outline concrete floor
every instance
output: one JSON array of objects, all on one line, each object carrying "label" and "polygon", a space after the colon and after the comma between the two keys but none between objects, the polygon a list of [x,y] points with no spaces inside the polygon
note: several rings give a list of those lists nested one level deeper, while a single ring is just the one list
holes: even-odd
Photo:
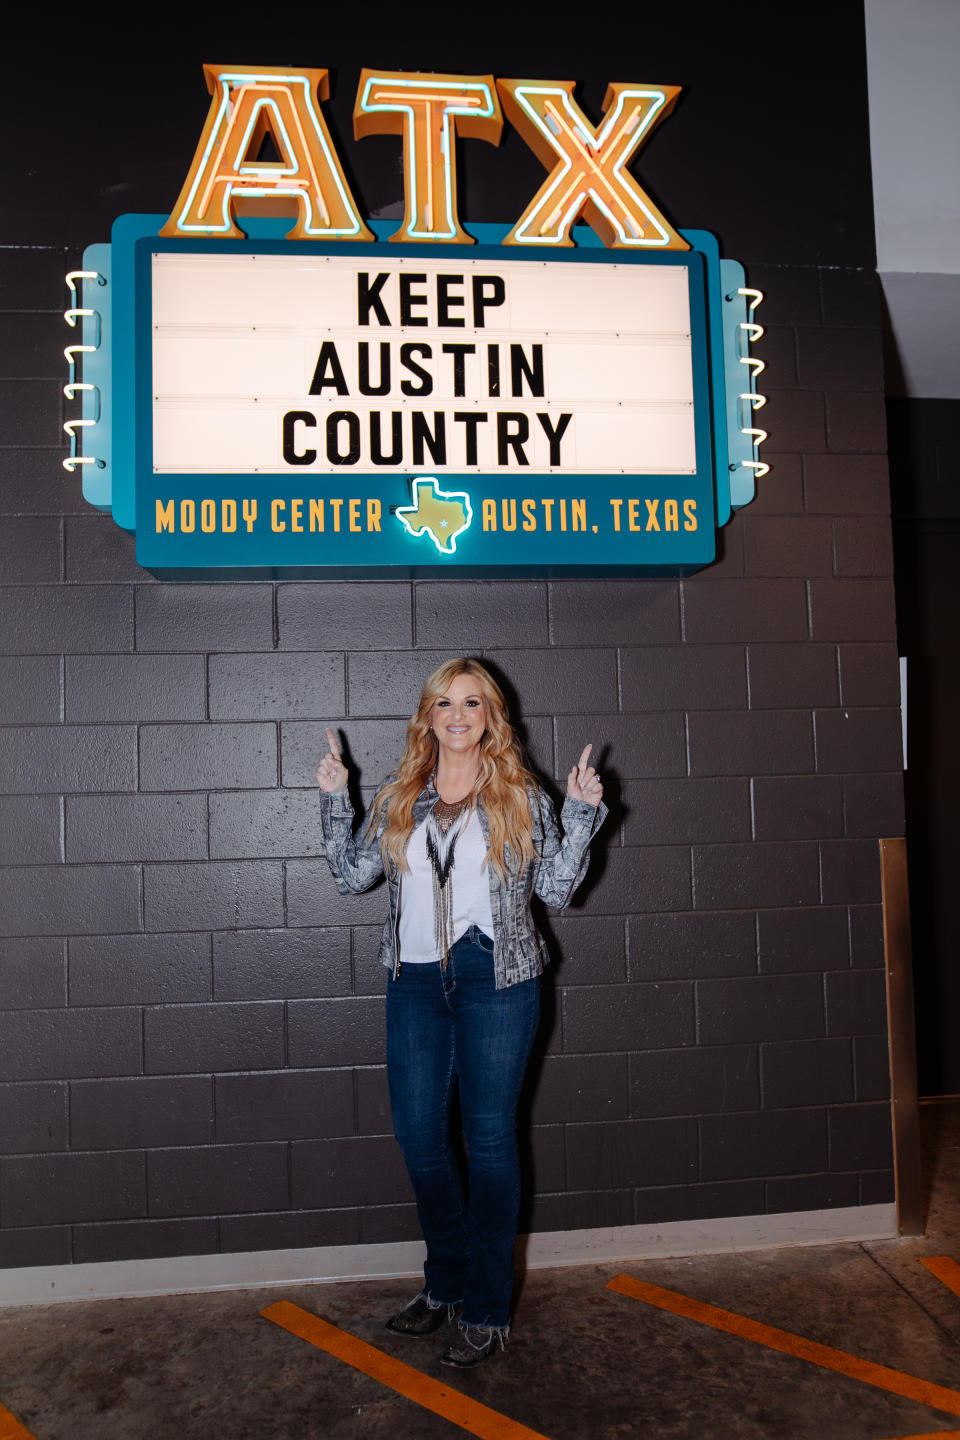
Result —
[{"label": "concrete floor", "polygon": [[960,1298],[920,1265],[921,1256],[960,1255],[960,1103],[923,1107],[929,1232],[921,1239],[541,1271],[527,1275],[507,1350],[473,1372],[453,1372],[438,1364],[442,1334],[417,1342],[385,1332],[381,1320],[411,1295],[409,1282],[369,1282],[0,1310],[0,1401],[39,1440],[223,1440],[387,1440],[450,1440],[466,1431],[262,1318],[259,1310],[285,1298],[552,1440],[617,1440],[624,1436],[760,1440],[875,1440],[960,1433],[960,1393],[954,1415],[606,1290],[607,1280],[622,1272],[951,1389],[960,1389]]}]

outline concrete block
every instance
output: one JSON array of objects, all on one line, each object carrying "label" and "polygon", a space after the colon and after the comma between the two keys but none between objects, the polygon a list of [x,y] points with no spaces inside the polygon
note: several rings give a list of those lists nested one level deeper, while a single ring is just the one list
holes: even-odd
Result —
[{"label": "concrete block", "polygon": [[113,795],[68,796],[65,803],[65,852],[67,861],[154,860],[198,860],[207,858],[207,797],[199,794],[114,796]]},{"label": "concrete block", "polygon": [[552,957],[557,966],[557,973],[562,984],[568,985],[624,982],[627,978],[624,924],[622,917],[593,916],[587,917],[572,914],[568,911],[552,918],[549,928],[556,941],[557,954]]},{"label": "concrete block", "polygon": [[566,1133],[567,1185],[574,1190],[605,1190],[644,1184],[657,1185],[681,1184],[697,1179],[697,1125],[693,1118],[614,1121],[608,1124],[567,1125]]},{"label": "concrete block", "polygon": [[29,887],[24,885],[23,870],[16,868],[0,871],[0,934],[30,936],[127,932],[139,927],[139,874],[136,866],[36,866],[31,870]]},{"label": "concrete block", "polygon": [[66,1150],[68,1145],[67,1109],[67,1086],[63,1084],[0,1084],[0,1154],[32,1153]]},{"label": "concrete block", "polygon": [[202,863],[146,865],[144,872],[144,906],[145,928],[149,931],[176,931],[216,929],[270,928],[283,924],[283,891],[281,865],[274,861],[223,861]]},{"label": "concrete block", "polygon": [[889,1101],[891,1088],[889,1051],[887,1037],[885,1033],[874,1035],[857,1035],[853,1041],[854,1056],[855,1098],[859,1101]]},{"label": "concrete block", "polygon": [[333,1210],[312,1210],[295,1213],[274,1213],[223,1217],[219,1222],[220,1239],[224,1253],[238,1253],[275,1249],[295,1249],[362,1244],[360,1211],[356,1209]]},{"label": "concrete block", "polygon": [[828,840],[821,842],[822,898],[824,904],[868,904],[880,900],[879,852],[876,840]]},{"label": "concrete block", "polygon": [[381,881],[370,891],[342,896],[338,893],[325,859],[289,860],[285,865],[286,887],[287,925],[293,928],[363,925],[378,925],[381,929],[387,916],[388,900],[385,883]]},{"label": "concrete block", "polygon": [[836,1175],[824,1174],[772,1179],[766,1185],[768,1213],[787,1213],[795,1211],[823,1209],[844,1208],[860,1204],[857,1178],[855,1174]]},{"label": "concrete block", "polygon": [[211,656],[209,663],[209,701],[211,719],[234,719],[261,720],[311,719],[328,721],[345,713],[344,658],[341,653],[314,653],[308,655],[279,653]]},{"label": "concrete block", "polygon": [[21,1156],[8,1160],[0,1173],[0,1207],[7,1225],[41,1225],[139,1217],[145,1214],[144,1157],[142,1153],[121,1151],[89,1154],[79,1153]]},{"label": "concrete block", "polygon": [[300,856],[319,855],[323,849],[319,804],[316,790],[261,791],[213,794],[209,797],[210,815],[210,854],[213,859]]},{"label": "concrete block", "polygon": [[70,1091],[70,1139],[72,1148],[84,1151],[137,1149],[177,1145],[207,1145],[213,1141],[213,1087],[209,1077],[157,1078],[138,1076],[127,1078],[73,1082]]},{"label": "concrete block", "polygon": [[60,581],[62,568],[61,553],[61,520],[59,516],[28,516],[8,517],[0,528],[0,583],[8,585]]},{"label": "concrete block", "polygon": [[690,772],[695,776],[767,775],[809,773],[814,767],[813,730],[810,713],[806,710],[757,709],[749,711],[695,711],[688,716]]},{"label": "concrete block", "polygon": [[794,908],[781,910],[773,909],[760,911],[757,918],[760,971],[765,974],[782,974],[845,969],[849,963],[848,921],[846,907],[817,906],[811,909]]},{"label": "concrete block", "polygon": [[59,937],[31,937],[0,940],[0,1010],[35,1009],[51,1008],[66,1005],[66,942]]},{"label": "concrete block", "polygon": [[0,1269],[49,1265],[71,1264],[73,1257],[71,1243],[71,1226],[26,1227],[0,1231]]},{"label": "concrete block", "polygon": [[598,713],[581,716],[561,716],[557,721],[557,780],[565,786],[566,776],[587,742],[593,743],[592,760],[607,778],[657,778],[685,775],[687,766],[683,718],[681,712],[655,712],[647,714]]},{"label": "concrete block", "polygon": [[169,582],[137,590],[137,650],[174,653],[273,650],[273,587],[267,584],[181,584]]},{"label": "concrete block", "polygon": [[67,516],[64,526],[64,558],[65,578],[68,582],[129,581],[142,585],[155,583],[154,577],[136,563],[136,538],[120,528],[109,515],[89,514],[78,516]]},{"label": "concrete block", "polygon": [[741,977],[698,981],[696,987],[699,1041],[706,1045],[717,1045],[815,1038],[825,1035],[823,989],[820,974],[805,974]]},{"label": "concrete block", "polygon": [[209,1214],[214,1215],[284,1209],[288,1204],[288,1178],[287,1145],[278,1144],[226,1145],[158,1150],[151,1153],[148,1174],[148,1203],[150,1216],[159,1218]]},{"label": "concrete block", "polygon": [[883,393],[875,391],[844,391],[833,389],[826,396],[828,445],[831,451],[848,452],[885,453],[887,448],[886,409]]},{"label": "concrete block", "polygon": [[680,778],[660,780],[634,780],[629,787],[629,804],[624,823],[624,837],[627,844],[649,845],[742,840],[751,839],[751,821],[749,783],[747,779]]},{"label": "concrete block", "polygon": [[686,1049],[633,1054],[629,1056],[630,1078],[630,1115],[635,1118],[675,1115],[692,1116],[719,1112],[756,1110],[760,1103],[760,1096],[757,1046],[727,1045],[715,1047],[697,1045]]},{"label": "concrete block", "polygon": [[793,641],[808,639],[807,607],[804,582],[799,579],[744,580],[737,582],[693,576],[683,582],[684,636],[687,640],[703,643],[746,641]]},{"label": "concrete block", "polygon": [[559,646],[596,644],[600,637],[604,645],[638,645],[677,644],[681,638],[679,595],[677,581],[648,579],[588,580],[563,580],[550,582],[550,621],[552,643]]},{"label": "concrete block", "polygon": [[832,326],[848,325],[865,327],[879,332],[881,320],[881,294],[879,278],[873,269],[830,268],[824,267],[819,269],[823,319]]},{"label": "concrete block", "polygon": [[813,1039],[761,1045],[764,1108],[768,1110],[788,1107],[835,1104],[853,1101],[852,1045],[848,1039]]},{"label": "concrete block", "polygon": [[631,980],[681,979],[755,973],[756,967],[755,918],[751,912],[735,912],[646,915],[631,915],[628,920],[629,970]]},{"label": "concrete block", "polygon": [[751,577],[795,577],[808,578],[816,575],[829,576],[834,572],[832,521],[826,516],[752,516],[747,514],[744,520],[746,574]]},{"label": "concrete block", "polygon": [[836,388],[883,393],[884,384],[882,343],[879,325],[861,329],[828,328],[830,319],[828,314],[828,326],[798,328],[797,335],[798,378],[801,386],[829,391]]},{"label": "concrete block", "polygon": [[0,390],[0,433],[4,436],[6,444],[14,447],[61,446],[64,440],[61,424],[63,399],[60,378],[7,378]]},{"label": "concrete block", "polygon": [[313,998],[320,996],[348,996],[351,991],[350,931],[346,928],[294,929],[224,931],[213,936],[215,996],[217,1000],[255,1000]]},{"label": "concrete block", "polygon": [[886,1035],[887,1027],[886,1000],[883,970],[858,969],[831,973],[825,976],[827,1020],[827,1034],[839,1036],[856,1035]]},{"label": "concrete block", "polygon": [[65,587],[23,586],[0,587],[0,649],[8,654],[66,654],[80,652],[121,652],[133,649],[133,600],[131,586],[108,585]]},{"label": "concrete block", "polygon": [[617,658],[614,648],[566,648],[553,650],[487,650],[484,655],[484,663],[489,662],[495,674],[506,676],[508,691],[512,689],[519,696],[519,708],[524,715],[594,714],[598,710],[616,710],[618,703]]},{"label": "concrete block", "polygon": [[187,934],[142,934],[72,937],[69,942],[69,968],[70,1000],[72,1005],[145,1005],[209,1000],[212,996],[209,935]]},{"label": "concrete block", "polygon": [[828,1113],[830,1168],[842,1171],[876,1169],[890,1165],[892,1160],[892,1129],[889,1103],[834,1107]]},{"label": "concrete block", "polygon": [[591,1054],[586,1056],[550,1055],[544,1057],[536,1077],[536,1088],[532,1098],[531,1119],[534,1125],[581,1123],[628,1119],[628,1076],[626,1055]]},{"label": "concrete block", "polygon": [[668,647],[623,648],[620,655],[621,668],[622,709],[626,711],[687,710],[703,706],[710,709],[744,709],[747,704],[745,651],[742,645],[695,645],[686,644]]},{"label": "concrete block", "polygon": [[136,730],[130,726],[23,726],[6,731],[0,767],[0,792],[20,794],[55,793],[93,791],[128,791],[136,788],[137,765]]},{"label": "concrete block", "polygon": [[[406,725],[406,720],[390,719],[351,720],[330,726],[336,733],[345,759],[359,783],[378,787],[388,773],[395,769],[403,753]],[[317,764],[328,749],[323,722],[287,721],[281,726],[281,770],[283,787],[303,787],[315,793],[317,788],[315,774]]]},{"label": "concrete block", "polygon": [[174,721],[203,720],[206,714],[206,679],[204,658],[199,655],[174,656],[137,654],[129,656],[68,656],[66,662],[66,719],[76,721]]},{"label": "concrete block", "polygon": [[63,858],[61,837],[60,798],[54,795],[16,795],[0,797],[0,865],[21,865],[59,862]]},{"label": "concrete block", "polygon": [[827,1171],[826,1115],[822,1107],[729,1115],[704,1116],[701,1122],[702,1172],[704,1179],[729,1179],[752,1176],[769,1177]]},{"label": "concrete block", "polygon": [[214,1219],[187,1219],[183,1220],[137,1220],[73,1226],[73,1261],[78,1264],[212,1254],[218,1251],[218,1222]]},{"label": "concrete block", "polygon": [[350,582],[280,583],[277,593],[278,647],[282,650],[319,651],[366,649],[370,647],[410,649],[413,643],[411,591],[409,583],[368,581]]},{"label": "concrete block", "polygon": [[854,968],[875,968],[884,964],[883,918],[881,904],[859,904],[850,906],[849,913],[851,964]]},{"label": "concrete block", "polygon": [[144,1040],[145,1070],[147,1074],[180,1074],[275,1069],[285,1064],[283,1006],[277,1002],[165,1006],[147,1009],[144,1014]]},{"label": "concrete block", "polygon": [[57,722],[61,719],[61,661],[57,655],[34,656],[0,656],[0,724],[10,724]]},{"label": "concrete block", "polygon": [[851,837],[889,837],[903,835],[905,831],[904,796],[904,782],[902,774],[898,772],[891,774],[846,775],[843,780],[845,833]]},{"label": "concrete block", "polygon": [[890,485],[886,456],[878,455],[808,454],[805,461],[806,510],[812,514],[884,515],[890,513]]},{"label": "concrete block", "polygon": [[356,1137],[294,1142],[292,1148],[293,1205],[298,1208],[361,1206],[365,1208],[384,1204],[410,1203],[412,1194],[400,1150],[392,1136],[376,1137]]},{"label": "concrete block", "polygon": [[691,984],[679,982],[653,983],[570,988],[562,994],[563,1047],[565,1054],[606,1053],[649,1049],[663,1050],[693,1044],[695,1039],[693,990]]},{"label": "concrete block", "polygon": [[353,1134],[355,1129],[352,1071],[328,1070],[286,1071],[248,1075],[221,1075],[216,1077],[216,1102],[217,1140],[219,1144],[277,1140],[299,1140]]},{"label": "concrete block", "polygon": [[[421,584],[415,587],[415,617],[417,644],[433,650],[448,646],[450,655],[474,653],[478,647],[525,645],[533,647],[548,644],[547,586],[542,582],[518,580],[482,580]],[[373,635],[373,643],[383,647],[385,639]]]},{"label": "concrete block", "polygon": [[840,777],[835,775],[817,776],[804,775],[784,777],[757,777],[752,781],[756,838],[760,840],[815,839],[837,836],[843,834],[843,812]]},{"label": "concrete block", "polygon": [[859,517],[839,517],[832,522],[834,531],[837,576],[885,577],[894,575],[894,563],[891,525],[887,516],[870,515]]},{"label": "concrete block", "polygon": [[682,910],[691,907],[690,849],[685,847],[627,847],[605,851],[594,872],[590,872],[573,898],[573,911],[591,915],[645,913]]},{"label": "concrete block", "polygon": [[751,709],[809,708],[814,706],[837,704],[838,683],[836,646],[828,644],[808,644],[752,644],[747,647],[750,705]]},{"label": "concrete block", "polygon": [[[793,452],[806,453],[824,450],[826,441],[826,429],[824,400],[822,394],[815,390],[803,390],[762,385],[762,392],[769,398],[762,419],[769,434],[768,446],[779,452]],[[763,459],[767,463],[771,463],[765,447]],[[782,384],[784,377],[771,375]],[[762,352],[758,349],[754,353],[764,359]],[[771,477],[775,474],[771,464]]]},{"label": "concrete block", "polygon": [[841,644],[838,649],[842,705],[848,706],[882,706],[900,707],[900,681],[897,645],[892,642],[878,644]]},{"label": "concrete block", "polygon": [[321,1066],[325,1067],[381,1064],[385,1059],[385,1023],[383,1002],[379,997],[290,1001],[288,1007],[289,1064],[296,1067]]},{"label": "concrete block", "polygon": [[277,783],[277,737],[274,723],[244,723],[143,725],[140,731],[140,785],[143,790],[183,791],[188,790],[273,788]]}]

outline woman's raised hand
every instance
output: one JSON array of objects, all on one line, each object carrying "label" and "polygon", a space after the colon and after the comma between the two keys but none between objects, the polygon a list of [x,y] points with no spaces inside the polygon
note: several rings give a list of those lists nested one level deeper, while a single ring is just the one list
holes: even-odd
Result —
[{"label": "woman's raised hand", "polygon": [[567,793],[569,797],[589,804],[594,807],[600,804],[603,794],[603,787],[599,776],[589,762],[592,745],[587,743],[577,763],[570,772],[567,779]]},{"label": "woman's raised hand", "polygon": [[317,783],[322,791],[332,793],[345,787],[348,779],[348,771],[343,763],[334,732],[328,728],[325,732],[329,749],[327,754],[323,756],[316,770]]}]

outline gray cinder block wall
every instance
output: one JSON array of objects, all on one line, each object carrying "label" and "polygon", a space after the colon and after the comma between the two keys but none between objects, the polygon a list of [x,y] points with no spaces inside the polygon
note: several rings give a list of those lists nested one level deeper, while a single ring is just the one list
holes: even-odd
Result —
[{"label": "gray cinder block wall", "polygon": [[326,722],[340,727],[366,790],[392,765],[422,677],[451,652],[487,657],[514,697],[535,761],[558,785],[584,740],[594,740],[615,806],[580,904],[548,922],[556,961],[546,989],[546,1024],[528,1098],[530,1227],[548,1229],[853,1205],[892,1198],[877,836],[902,833],[898,690],[876,289],[865,272],[751,266],[765,301],[771,467],[755,501],[725,529],[719,563],[690,579],[169,584],[139,571],[129,536],[87,507],[59,460],[62,252],[12,250],[2,254],[3,302],[22,342],[3,349],[6,448],[2,451],[0,736],[0,1258],[16,1265],[398,1239],[417,1233],[411,1198],[390,1130],[383,1071],[382,974],[374,959],[385,896],[337,897],[321,858],[312,772]]},{"label": "gray cinder block wall", "polygon": [[[703,142],[729,86],[711,38],[673,20],[648,53],[652,73],[682,79],[691,94],[643,164],[675,220],[714,229],[762,290],[770,469],[755,501],[724,529],[719,562],[691,579],[161,584],[137,568],[132,540],[82,502],[79,480],[62,470],[63,272],[107,225],[25,210],[4,221],[0,266],[0,1069],[0,1265],[19,1266],[405,1239],[417,1233],[410,1193],[390,1131],[383,1063],[383,974],[374,959],[384,895],[338,898],[321,859],[312,772],[327,722],[343,731],[366,794],[394,761],[421,680],[440,658],[463,651],[488,658],[512,695],[535,762],[558,784],[586,739],[595,743],[614,808],[577,906],[547,920],[554,960],[545,988],[545,1021],[525,1103],[526,1226],[540,1230],[871,1204],[893,1198],[877,837],[903,833],[898,690],[878,302],[871,247],[861,18],[846,18],[853,69],[837,98],[832,171],[804,129],[805,168],[787,153],[799,136],[789,104],[825,60],[760,29],[753,50],[778,67],[756,147],[770,146],[762,202],[744,195],[741,149]],[[203,93],[178,130],[154,132],[164,184],[105,143],[69,157],[112,208],[170,209],[206,106]],[[474,219],[519,213],[542,173],[515,139],[498,155],[476,144],[461,174],[497,177],[472,205]],[[462,56],[461,69],[548,74],[527,53]],[[607,55],[582,56],[598,84],[618,68]],[[383,140],[351,158],[384,155],[395,187],[395,154]],[[429,66],[397,40],[396,65]],[[105,163],[127,192],[102,196]],[[369,173],[358,177],[371,209],[379,200]],[[351,71],[335,92],[349,114]]]}]

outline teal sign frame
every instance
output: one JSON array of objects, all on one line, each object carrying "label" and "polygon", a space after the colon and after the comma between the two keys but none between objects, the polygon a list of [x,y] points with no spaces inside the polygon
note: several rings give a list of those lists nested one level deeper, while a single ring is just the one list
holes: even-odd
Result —
[{"label": "teal sign frame", "polygon": [[[83,437],[98,463],[83,466],[84,497],[136,536],[138,563],[164,578],[233,578],[533,574],[689,574],[716,558],[716,529],[753,496],[753,442],[743,427],[743,391],[752,387],[742,362],[746,313],[741,266],[721,259],[716,239],[706,231],[681,231],[690,251],[636,252],[607,249],[588,226],[574,227],[574,248],[501,246],[508,226],[470,225],[476,245],[444,245],[443,259],[561,265],[609,263],[683,267],[689,280],[696,469],[694,474],[531,473],[520,469],[418,475],[356,468],[331,474],[285,467],[255,474],[155,473],[153,467],[152,256],[166,252],[197,254],[329,254],[362,256],[373,261],[379,245],[285,241],[286,221],[249,220],[246,240],[160,239],[164,215],[125,215],[114,223],[111,244],[88,247],[83,266],[98,277],[83,280],[83,305],[96,311],[97,352],[85,356],[85,377],[97,375],[89,412],[98,418]],[[272,501],[289,518],[293,501],[327,500],[324,530],[271,529]],[[201,502],[214,502],[207,514],[223,515],[223,501],[257,500],[257,522],[226,531],[218,523],[205,534],[199,519]],[[158,503],[180,515],[182,502],[193,502],[194,528],[158,530]],[[437,259],[436,244],[389,246],[390,259]],[[426,526],[417,498],[431,500],[430,514],[449,515],[451,535]],[[363,525],[369,501],[378,506],[380,529]],[[379,240],[394,231],[394,222],[371,222]],[[534,511],[522,509],[523,497],[534,497]],[[520,511],[516,529],[502,524]],[[333,525],[332,499],[342,501]],[[484,528],[492,513],[497,529]]]}]

